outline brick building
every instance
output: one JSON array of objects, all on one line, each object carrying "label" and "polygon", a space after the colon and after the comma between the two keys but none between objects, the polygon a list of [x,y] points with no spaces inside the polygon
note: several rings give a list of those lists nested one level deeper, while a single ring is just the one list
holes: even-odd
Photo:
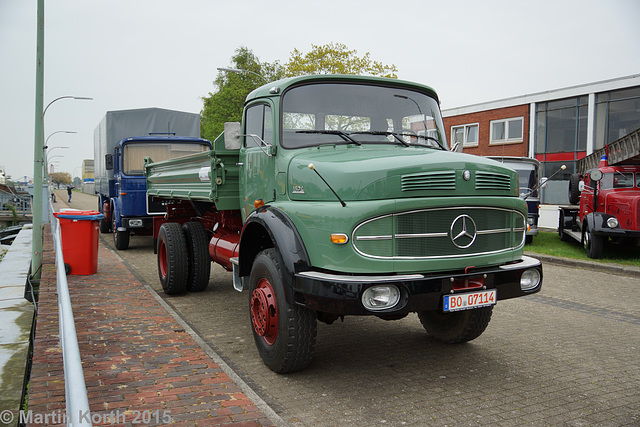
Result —
[{"label": "brick building", "polygon": [[640,74],[593,83],[450,109],[443,111],[445,129],[450,144],[461,143],[465,153],[487,156],[521,156],[534,157],[542,163],[542,174],[547,177],[558,171],[563,164],[567,166],[566,170],[557,174],[542,192],[542,203],[561,204],[568,203],[567,191],[569,177],[575,170],[577,161],[604,145],[640,128]]}]

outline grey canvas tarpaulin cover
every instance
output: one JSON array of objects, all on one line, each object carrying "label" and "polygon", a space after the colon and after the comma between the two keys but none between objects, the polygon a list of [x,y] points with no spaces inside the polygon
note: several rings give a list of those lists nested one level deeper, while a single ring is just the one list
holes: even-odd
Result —
[{"label": "grey canvas tarpaulin cover", "polygon": [[200,115],[198,114],[158,108],[150,108],[108,111],[96,128],[94,132],[95,191],[108,194],[108,181],[113,178],[113,171],[107,171],[105,167],[105,155],[114,153],[115,146],[124,138],[146,136],[156,134],[195,137],[200,137]]}]

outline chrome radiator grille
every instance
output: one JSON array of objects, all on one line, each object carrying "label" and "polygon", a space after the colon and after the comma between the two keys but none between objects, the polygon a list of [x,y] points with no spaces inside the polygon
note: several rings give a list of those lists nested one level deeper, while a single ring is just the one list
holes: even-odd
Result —
[{"label": "chrome radiator grille", "polygon": [[491,207],[453,207],[451,208],[436,208],[391,214],[367,220],[355,228],[351,240],[356,251],[367,257],[390,259],[417,259],[448,258],[484,254],[497,253],[517,248],[524,244],[526,228],[526,217],[518,211]]}]

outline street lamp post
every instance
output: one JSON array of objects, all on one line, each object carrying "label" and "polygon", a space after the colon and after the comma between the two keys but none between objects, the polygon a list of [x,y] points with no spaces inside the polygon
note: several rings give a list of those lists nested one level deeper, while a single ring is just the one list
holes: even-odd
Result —
[{"label": "street lamp post", "polygon": [[46,138],[45,143],[43,147],[44,150],[48,149],[48,140],[54,135],[59,133],[76,134],[78,133],[75,131],[60,130],[52,133]]},{"label": "street lamp post", "polygon": [[216,70],[220,71],[236,73],[242,74],[243,73],[248,73],[253,74],[257,76],[262,79],[265,83],[269,83],[269,81],[263,76],[255,72],[248,70],[229,68],[220,67]]},{"label": "street lamp post", "polygon": [[49,211],[44,209],[43,173],[44,167],[43,158],[45,154],[44,119],[46,112],[51,105],[57,101],[64,99],[90,100],[94,98],[74,96],[63,96],[53,99],[43,110],[44,68],[44,0],[38,0],[37,46],[36,65],[36,75],[35,130],[34,145],[34,178],[32,214],[33,227],[32,236],[32,250],[31,277],[39,281],[41,273],[43,240],[43,213]]},{"label": "street lamp post", "polygon": [[45,108],[42,114],[43,118],[46,113],[47,109],[55,102],[59,100],[66,99],[87,100],[93,100],[93,98],[89,97],[82,97],[74,96],[66,95],[68,96],[63,96],[56,98],[49,103]]},{"label": "street lamp post", "polygon": [[[48,154],[52,149],[59,148],[68,148],[70,147],[65,147],[59,146],[48,148],[48,140],[54,135],[59,133],[76,134],[78,133],[75,131],[60,130],[52,133],[46,138],[43,148],[44,152],[43,171],[44,177],[48,176],[47,169],[47,158]],[[45,179],[47,178],[43,178],[43,180]]]}]

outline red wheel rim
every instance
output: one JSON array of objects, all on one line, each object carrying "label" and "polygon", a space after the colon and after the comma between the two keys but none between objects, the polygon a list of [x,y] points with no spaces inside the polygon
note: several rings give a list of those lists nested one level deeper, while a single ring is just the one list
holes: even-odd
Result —
[{"label": "red wheel rim", "polygon": [[161,240],[159,246],[158,255],[160,274],[162,278],[166,277],[167,271],[166,249],[166,247],[164,243],[165,242]]},{"label": "red wheel rim", "polygon": [[274,345],[278,331],[278,315],[275,294],[269,281],[263,278],[259,282],[251,297],[251,318],[254,329],[257,335],[262,337],[268,345]]}]

